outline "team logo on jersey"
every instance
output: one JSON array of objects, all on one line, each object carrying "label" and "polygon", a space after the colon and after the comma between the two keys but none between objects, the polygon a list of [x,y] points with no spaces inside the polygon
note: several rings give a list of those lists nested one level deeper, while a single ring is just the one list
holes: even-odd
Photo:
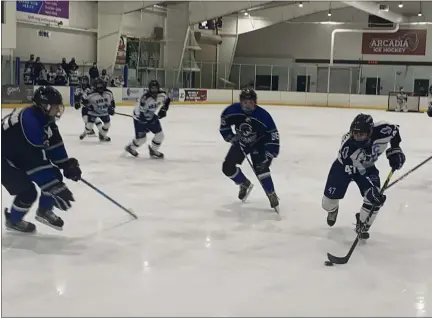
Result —
[{"label": "team logo on jersey", "polygon": [[241,133],[242,136],[246,137],[250,137],[252,135],[253,131],[252,132],[252,127],[251,125],[246,123],[242,123],[239,127],[239,129]]},{"label": "team logo on jersey", "polygon": [[380,131],[382,134],[389,135],[391,134],[393,130],[390,126],[387,126],[383,128]]}]

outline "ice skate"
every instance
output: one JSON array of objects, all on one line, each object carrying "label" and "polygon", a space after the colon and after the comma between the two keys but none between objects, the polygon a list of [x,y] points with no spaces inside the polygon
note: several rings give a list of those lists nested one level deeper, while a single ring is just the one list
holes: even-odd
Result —
[{"label": "ice skate", "polygon": [[88,131],[86,130],[79,136],[80,140],[82,140],[87,136],[92,137],[96,136],[96,134],[93,128],[90,132],[86,132]]},{"label": "ice skate", "polygon": [[35,219],[40,222],[54,229],[61,231],[63,230],[64,221],[53,212],[51,210],[39,209],[38,209],[36,213]]},{"label": "ice skate", "polygon": [[355,230],[357,234],[358,234],[360,239],[364,239],[365,240],[369,239],[370,236],[368,232],[370,227],[369,225],[364,225],[360,220],[360,213],[356,213],[356,226]]},{"label": "ice skate", "polygon": [[275,192],[270,192],[272,193],[267,193],[268,198],[270,202],[271,207],[278,213],[279,213],[279,200]]},{"label": "ice skate", "polygon": [[10,221],[10,212],[8,212],[8,208],[4,210],[5,218],[5,226],[7,230],[15,231],[25,233],[33,233],[36,231],[36,227],[33,223],[22,220],[18,222],[14,223]]},{"label": "ice skate", "polygon": [[337,219],[338,213],[338,207],[336,210],[332,212],[328,212],[327,220],[327,224],[331,227],[335,225]]},{"label": "ice skate", "polygon": [[148,146],[149,152],[150,157],[156,159],[162,159],[164,158],[164,154],[158,151],[151,148],[151,146]]},{"label": "ice skate", "polygon": [[247,178],[240,186],[238,197],[242,202],[245,202],[253,188],[253,185]]},{"label": "ice skate", "polygon": [[99,134],[99,140],[105,142],[110,142],[111,140],[111,138],[107,136],[105,136],[100,133]]},{"label": "ice skate", "polygon": [[125,147],[125,151],[132,155],[132,156],[136,157],[140,154],[135,150],[137,149],[134,149],[130,146],[132,145],[129,145]]}]

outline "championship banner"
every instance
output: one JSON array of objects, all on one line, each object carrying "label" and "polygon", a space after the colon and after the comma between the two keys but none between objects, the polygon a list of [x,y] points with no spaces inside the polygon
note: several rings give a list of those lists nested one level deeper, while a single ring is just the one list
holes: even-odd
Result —
[{"label": "championship banner", "polygon": [[126,64],[127,54],[127,37],[125,36],[120,36],[120,38],[117,52],[116,59],[116,64],[119,65],[124,65]]},{"label": "championship banner", "polygon": [[179,94],[179,100],[187,102],[188,101],[195,102],[202,101],[206,101],[207,99],[207,90],[203,89],[180,89]]},{"label": "championship banner", "polygon": [[393,33],[363,33],[362,38],[362,54],[387,55],[420,55],[424,56],[426,53],[427,29],[401,29],[397,32]]},{"label": "championship banner", "polygon": [[2,85],[1,90],[2,98],[1,102],[3,103],[1,104],[18,104],[31,103],[33,98],[34,90],[33,86],[22,86],[18,87],[14,85]]},{"label": "championship banner", "polygon": [[57,24],[61,24],[65,26],[69,26],[69,1],[16,1],[16,20],[44,23],[50,24],[51,23]]}]

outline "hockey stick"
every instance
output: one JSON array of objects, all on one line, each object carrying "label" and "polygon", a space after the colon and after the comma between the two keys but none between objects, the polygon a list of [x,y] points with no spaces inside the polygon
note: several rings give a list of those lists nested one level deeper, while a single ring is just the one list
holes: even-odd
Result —
[{"label": "hockey stick", "polygon": [[107,195],[102,191],[93,185],[89,182],[82,178],[81,177],[81,181],[88,186],[110,201],[118,207],[136,219],[138,219],[137,215],[135,214],[130,210],[124,207],[116,201]]},{"label": "hockey stick", "polygon": [[432,160],[432,156],[430,156],[430,157],[426,159],[422,162],[416,166],[400,177],[388,185],[387,189],[388,189],[397,183],[402,180],[407,176],[425,164],[429,161]]},{"label": "hockey stick", "polygon": [[[242,153],[248,162],[250,166],[256,177],[260,183],[265,193],[266,193],[264,186],[261,181],[255,170],[251,161],[245,152],[243,148],[242,148],[240,144],[239,147]],[[275,207],[274,209],[276,212],[276,213],[280,214],[280,212],[279,207]]]},{"label": "hockey stick", "polygon": [[[364,231],[359,231],[359,232],[349,251],[346,256],[342,257],[337,257],[329,253],[327,253],[328,260],[332,263],[335,264],[346,264],[349,260],[357,245],[360,239],[360,234]],[[385,182],[380,191],[380,195],[382,195],[387,188],[395,170],[393,168],[389,173]],[[371,209],[365,221],[364,220],[364,224],[368,224],[372,216],[377,205],[378,204],[374,204]]]},{"label": "hockey stick", "polygon": [[133,118],[133,116],[128,114],[121,113],[115,112],[116,116],[117,115],[128,117]]}]

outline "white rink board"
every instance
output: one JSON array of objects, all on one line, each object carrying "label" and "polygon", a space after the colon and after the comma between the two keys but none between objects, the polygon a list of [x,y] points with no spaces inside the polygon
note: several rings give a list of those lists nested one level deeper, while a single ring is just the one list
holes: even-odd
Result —
[{"label": "white rink board", "polygon": [[[83,126],[79,111],[69,108],[59,123],[70,156],[79,158],[85,178],[139,215],[139,220],[131,221],[126,214],[83,184],[68,182],[77,202],[70,211],[60,214],[65,221],[64,232],[57,232],[38,223],[38,235],[27,237],[2,233],[2,296],[4,316],[324,316],[432,316],[431,234],[432,214],[432,169],[429,163],[388,191],[386,203],[371,230],[371,239],[358,247],[347,266],[323,267],[327,252],[344,255],[355,237],[353,230],[354,215],[361,206],[362,199],[354,183],[342,202],[337,224],[330,230],[326,224],[326,215],[321,208],[321,199],[328,170],[336,155],[340,141],[358,110],[287,107],[266,107],[273,116],[280,131],[282,147],[280,156],[272,166],[275,186],[281,201],[282,221],[276,221],[263,192],[246,163],[243,170],[256,185],[246,204],[237,203],[237,187],[221,173],[221,166],[228,146],[219,135],[218,128],[222,105],[173,106],[163,122],[166,138],[161,150],[167,156],[163,162],[148,159],[146,146],[139,148],[142,158],[123,157],[123,149],[133,136],[132,119],[114,115],[110,133],[112,144],[100,144],[95,138],[79,141]],[[430,155],[431,119],[424,114],[406,114],[370,111],[376,120],[387,120],[400,125],[407,162],[402,171],[395,174],[395,179]],[[383,178],[390,169],[384,154],[377,164]],[[8,207],[12,200],[3,188],[2,208]],[[118,110],[127,113],[133,109],[125,107]],[[33,209],[27,219],[34,220]]]}]

